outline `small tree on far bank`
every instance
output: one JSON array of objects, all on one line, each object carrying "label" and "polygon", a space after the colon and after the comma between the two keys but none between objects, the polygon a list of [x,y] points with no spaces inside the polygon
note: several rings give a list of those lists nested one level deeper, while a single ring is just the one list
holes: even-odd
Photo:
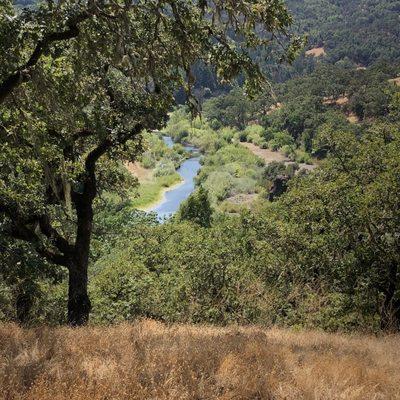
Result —
[{"label": "small tree on far bank", "polygon": [[213,211],[209,199],[207,191],[202,187],[201,187],[189,197],[186,202],[181,205],[179,213],[179,218],[182,220],[187,220],[195,223],[206,228],[211,226],[212,217]]}]

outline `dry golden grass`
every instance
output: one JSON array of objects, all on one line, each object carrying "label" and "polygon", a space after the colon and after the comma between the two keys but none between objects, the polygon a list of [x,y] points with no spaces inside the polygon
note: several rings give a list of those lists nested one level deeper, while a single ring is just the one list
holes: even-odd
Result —
[{"label": "dry golden grass", "polygon": [[360,121],[356,114],[351,112],[347,115],[346,119],[351,123],[354,124],[359,122]]},{"label": "dry golden grass", "polygon": [[389,82],[395,85],[396,86],[400,86],[400,77],[396,77],[398,78],[389,79]]},{"label": "dry golden grass", "polygon": [[146,321],[106,328],[92,327],[79,329],[59,328],[44,328],[25,330],[13,325],[0,325],[0,399],[72,400],[83,399],[141,399],[161,400],[166,399],[284,399],[288,400],[311,399],[329,400],[338,399],[400,399],[400,336],[390,336],[381,338],[337,335],[314,332],[294,333],[286,330],[236,327],[222,328],[183,326],[166,326],[156,322]]},{"label": "dry golden grass", "polygon": [[279,152],[270,150],[271,149],[263,149],[259,147],[252,143],[246,142],[240,142],[240,145],[244,146],[254,154],[264,160],[266,164],[268,164],[274,162],[286,162],[290,161],[286,156]]},{"label": "dry golden grass", "polygon": [[343,106],[348,104],[349,102],[349,98],[346,96],[341,96],[337,98],[335,98],[332,96],[330,97],[324,97],[323,102],[323,104],[328,105],[334,105]]},{"label": "dry golden grass", "polygon": [[134,162],[136,163],[126,163],[125,166],[131,174],[138,178],[139,182],[147,181],[151,180],[152,176],[152,170],[148,169],[146,169],[138,162]]},{"label": "dry golden grass", "polygon": [[326,55],[326,51],[325,51],[324,47],[316,47],[306,51],[305,55],[306,54],[308,56],[319,57],[324,56]]}]

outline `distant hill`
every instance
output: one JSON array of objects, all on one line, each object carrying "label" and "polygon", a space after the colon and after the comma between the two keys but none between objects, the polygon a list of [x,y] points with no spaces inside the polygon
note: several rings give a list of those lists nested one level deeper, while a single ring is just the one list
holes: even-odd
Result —
[{"label": "distant hill", "polygon": [[294,27],[296,31],[309,35],[309,48],[324,48],[327,60],[333,63],[347,59],[362,66],[367,66],[381,59],[393,61],[400,60],[400,25],[399,21],[400,7],[400,1],[396,0],[287,0],[287,4],[295,19]]},{"label": "distant hill", "polygon": [[[271,49],[261,49],[253,55],[264,68],[271,80],[278,82],[284,82],[295,77],[306,75],[314,71],[317,65],[323,63],[333,64],[353,69],[363,69],[382,62],[390,64],[398,64],[400,60],[400,0],[285,0],[294,18],[292,29],[294,33],[306,35],[308,39],[308,45],[291,66],[283,64],[279,65],[271,55]],[[209,88],[213,96],[219,92],[215,90],[215,79],[209,80],[205,86],[205,82],[211,74],[204,69],[198,68],[203,74],[198,76],[198,87],[203,89],[199,92],[204,93],[204,87]]]},{"label": "distant hill", "polygon": [[[292,66],[282,65],[277,65],[276,60],[271,58],[271,49],[260,49],[254,55],[273,80],[282,82],[297,76],[312,72],[315,68],[316,64],[322,61],[332,64],[339,63],[356,68],[365,68],[377,62],[384,60],[390,63],[400,63],[400,25],[399,21],[400,7],[400,0],[285,0],[294,18],[294,22],[292,30],[296,33],[307,35],[308,39],[308,44],[305,50],[297,59]],[[226,88],[219,86],[214,74],[205,66],[199,65],[194,69],[197,80],[196,88],[200,98],[206,98],[225,91]],[[38,0],[17,0],[14,4],[21,7],[33,4]],[[184,93],[179,93],[178,98],[180,102],[184,100]]]}]

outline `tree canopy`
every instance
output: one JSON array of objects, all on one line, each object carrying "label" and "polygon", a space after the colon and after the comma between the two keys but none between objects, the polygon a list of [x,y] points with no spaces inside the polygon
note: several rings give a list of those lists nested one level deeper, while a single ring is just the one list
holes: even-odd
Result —
[{"label": "tree canopy", "polygon": [[[87,269],[96,196],[106,191],[123,192],[126,181],[119,167],[121,160],[134,160],[141,151],[141,135],[143,131],[161,128],[174,102],[174,92],[182,86],[186,92],[193,111],[198,107],[190,91],[194,83],[193,66],[200,61],[213,66],[221,81],[228,82],[241,73],[245,77],[247,91],[251,94],[258,90],[264,79],[259,67],[248,54],[251,50],[268,44],[280,35],[285,35],[292,20],[282,1],[190,1],[174,0],[100,1],[89,0],[84,2],[66,1],[40,3],[32,8],[16,9],[9,0],[0,3],[0,58],[5,61],[0,65],[0,113],[1,117],[0,180],[0,207],[2,232],[16,239],[30,243],[39,255],[51,263],[67,267],[69,272],[69,293],[68,314],[70,324],[81,324],[87,321],[90,310],[90,301],[87,295]],[[295,36],[283,55],[291,60],[300,41]]]}]

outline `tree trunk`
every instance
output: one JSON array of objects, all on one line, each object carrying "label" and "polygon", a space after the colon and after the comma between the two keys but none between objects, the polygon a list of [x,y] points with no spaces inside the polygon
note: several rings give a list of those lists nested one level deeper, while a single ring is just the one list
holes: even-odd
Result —
[{"label": "tree trunk", "polygon": [[400,299],[396,297],[397,285],[397,281],[398,267],[397,262],[393,262],[389,268],[388,285],[385,293],[385,297],[383,305],[381,311],[381,329],[386,330],[393,330],[397,331],[400,330]]},{"label": "tree trunk", "polygon": [[88,282],[88,269],[93,219],[93,209],[92,204],[94,196],[94,191],[89,195],[84,195],[76,200],[75,204],[77,215],[77,232],[74,253],[69,270],[69,288],[68,311],[68,323],[73,326],[81,326],[86,324],[89,320],[89,314],[91,310],[91,305],[87,290]]},{"label": "tree trunk", "polygon": [[69,270],[69,280],[68,303],[68,323],[72,326],[81,326],[86,324],[89,320],[89,314],[91,309],[91,305],[87,290],[88,282],[87,265],[80,265],[74,261]]}]

